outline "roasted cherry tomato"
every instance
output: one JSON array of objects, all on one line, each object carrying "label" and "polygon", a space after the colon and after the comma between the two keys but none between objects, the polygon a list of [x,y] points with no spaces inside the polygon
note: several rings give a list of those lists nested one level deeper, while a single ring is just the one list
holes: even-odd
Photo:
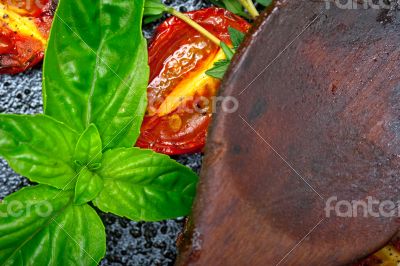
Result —
[{"label": "roasted cherry tomato", "polygon": [[0,74],[15,74],[24,71],[33,66],[42,60],[47,42],[49,32],[53,18],[54,10],[51,0],[0,0]]},{"label": "roasted cherry tomato", "polygon": [[[214,102],[212,98],[216,93],[220,84],[219,80],[206,75],[205,72],[212,67],[215,62],[225,57],[223,51],[215,44],[184,22],[175,17],[170,17],[156,29],[155,36],[149,47],[150,82],[148,88],[148,105],[137,146],[144,148],[150,148],[158,152],[171,155],[188,153],[200,151],[204,146],[208,127],[211,118]],[[231,44],[228,27],[231,27],[243,32],[247,32],[250,26],[246,21],[224,9],[218,8],[209,8],[186,13],[191,18],[227,44]]]},{"label": "roasted cherry tomato", "polygon": [[351,266],[396,266],[400,265],[400,240],[395,240],[397,241],[393,241],[383,248],[377,252],[365,259]]}]

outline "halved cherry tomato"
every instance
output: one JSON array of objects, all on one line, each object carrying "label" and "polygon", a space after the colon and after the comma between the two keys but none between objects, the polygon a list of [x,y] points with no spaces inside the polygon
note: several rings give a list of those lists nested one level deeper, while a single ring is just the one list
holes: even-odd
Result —
[{"label": "halved cherry tomato", "polygon": [[[220,48],[187,24],[176,17],[171,17],[159,26],[149,48],[150,82],[148,88],[148,108],[141,130],[141,134],[136,145],[143,148],[150,148],[158,152],[171,155],[189,153],[201,151],[204,146],[212,112],[212,97],[215,96],[221,81],[208,76],[204,73],[213,66],[214,62],[224,58],[224,54]],[[186,13],[191,18],[227,44],[231,44],[228,27],[234,28],[242,32],[247,32],[250,26],[245,20],[224,9],[218,8],[208,8]]]},{"label": "halved cherry tomato", "polygon": [[54,10],[51,0],[0,0],[0,74],[15,74],[24,71],[33,66],[42,60],[47,42],[49,32],[53,18]]},{"label": "halved cherry tomato", "polygon": [[400,264],[400,240],[395,240],[390,243],[380,250],[361,261],[352,265],[353,266],[396,266]]}]

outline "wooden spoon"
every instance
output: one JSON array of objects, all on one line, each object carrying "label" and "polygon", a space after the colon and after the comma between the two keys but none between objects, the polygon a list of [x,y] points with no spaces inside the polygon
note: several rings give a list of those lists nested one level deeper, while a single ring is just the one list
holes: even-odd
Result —
[{"label": "wooden spoon", "polygon": [[[236,112],[224,112],[220,106],[213,122],[192,219],[187,228],[186,241],[182,245],[177,265],[342,265],[356,260],[380,248],[396,233],[399,227],[398,213],[386,217],[390,203],[386,202],[382,212],[375,218],[370,210],[365,217],[362,205],[370,199],[380,202],[388,200],[397,204],[400,199],[400,20],[396,11],[359,7],[353,10],[341,9],[331,2],[329,10],[325,2],[290,0],[278,3],[271,14],[260,17],[251,35],[242,47],[222,85],[221,96],[232,96],[238,100],[239,107]],[[352,202],[357,200],[361,207],[351,213],[351,208],[358,202]],[[371,211],[378,211],[379,206],[376,202]],[[224,107],[234,107],[234,101]]]}]

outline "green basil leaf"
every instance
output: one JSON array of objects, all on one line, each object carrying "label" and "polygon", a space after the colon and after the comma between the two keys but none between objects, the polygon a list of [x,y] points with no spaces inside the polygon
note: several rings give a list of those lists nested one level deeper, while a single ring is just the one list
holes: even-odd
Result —
[{"label": "green basil leaf", "polygon": [[214,63],[214,66],[220,67],[218,66],[224,66],[228,64],[228,66],[231,62],[230,60],[226,59],[221,59],[223,60],[219,60]]},{"label": "green basil leaf", "polygon": [[163,16],[163,14],[159,14],[161,15],[156,15],[146,16],[143,21],[144,24],[148,24],[156,21],[162,18]]},{"label": "green basil leaf", "polygon": [[59,266],[82,265],[97,265],[105,253],[105,229],[100,219],[94,210],[89,205],[77,206],[71,205],[72,193],[55,189],[44,185],[25,188],[5,198],[0,205],[0,265],[55,265]]},{"label": "green basil leaf", "polygon": [[179,164],[165,155],[158,154],[149,150],[141,150],[137,148],[118,148],[120,149],[110,150],[103,154],[103,158],[102,165],[97,172],[104,180],[104,188],[93,202],[97,207],[103,211],[108,212],[134,220],[156,221],[188,215],[190,211],[195,194],[197,181],[197,175],[188,168]]},{"label": "green basil leaf", "polygon": [[223,79],[224,76],[228,68],[229,68],[230,62],[229,60],[221,60],[216,62],[215,62],[213,67],[205,72],[208,75],[215,78],[219,79]]},{"label": "green basil leaf", "polygon": [[163,4],[162,4],[160,0],[145,0],[144,9],[143,17],[144,15],[144,17],[148,16],[161,15],[166,12],[167,12],[167,7]]},{"label": "green basil leaf", "polygon": [[220,45],[223,51],[226,56],[227,59],[230,60],[233,58],[234,53],[230,47],[228,45],[221,41]]},{"label": "green basil leaf", "polygon": [[149,73],[146,41],[142,35],[142,17],[144,0],[127,1],[123,0],[110,0],[106,2],[94,0],[88,0],[81,2],[61,0],[58,7],[52,27],[44,63],[44,83],[43,94],[45,105],[45,113],[68,125],[80,133],[84,131],[91,123],[96,124],[103,142],[104,148],[123,147],[129,147],[134,144],[140,132],[140,127],[146,107],[147,97],[146,91]]},{"label": "green basil leaf", "polygon": [[220,0],[210,0],[210,2],[214,5],[218,7],[225,8],[226,10],[226,7],[222,1]]},{"label": "green basil leaf", "polygon": [[238,30],[232,27],[228,27],[228,30],[230,37],[231,40],[235,50],[237,50],[243,41],[245,36],[245,34]]},{"label": "green basil leaf", "polygon": [[80,205],[88,202],[94,199],[99,193],[103,187],[103,179],[95,173],[90,171],[87,167],[83,167],[80,172],[76,183],[74,203]]},{"label": "green basil leaf", "polygon": [[29,178],[32,181],[52,186],[58,188],[72,188],[74,184],[70,180],[76,175],[73,160],[74,149],[79,136],[77,133],[65,125],[47,116],[42,115],[30,116],[24,115],[2,114],[0,117],[0,156],[4,157],[12,168],[18,173]]},{"label": "green basil leaf", "polygon": [[266,7],[272,4],[273,0],[256,0],[256,2]]},{"label": "green basil leaf", "polygon": [[235,14],[249,19],[250,18],[248,14],[245,12],[243,7],[238,0],[222,0],[224,4],[228,10]]},{"label": "green basil leaf", "polygon": [[224,8],[237,15],[241,16],[245,18],[250,19],[249,15],[245,12],[243,7],[238,0],[211,0],[212,3],[217,6]]},{"label": "green basil leaf", "polygon": [[90,124],[88,128],[81,135],[75,148],[74,159],[82,166],[90,166],[97,165],[101,162],[102,154],[102,142],[97,128],[94,124]]}]

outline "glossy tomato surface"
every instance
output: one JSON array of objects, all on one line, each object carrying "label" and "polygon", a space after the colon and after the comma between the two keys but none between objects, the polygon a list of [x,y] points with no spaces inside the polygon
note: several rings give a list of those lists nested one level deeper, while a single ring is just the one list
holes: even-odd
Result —
[{"label": "glossy tomato surface", "polygon": [[[210,122],[214,104],[213,97],[216,95],[220,80],[205,75],[205,71],[211,68],[214,62],[220,59],[221,53],[220,48],[184,22],[175,17],[170,17],[156,29],[155,36],[149,47],[150,80],[148,88],[148,108],[141,130],[141,135],[136,145],[143,148],[150,148],[158,152],[171,155],[189,153],[201,151],[205,144],[208,126]],[[234,28],[242,32],[247,32],[250,26],[245,20],[224,9],[218,8],[208,8],[186,13],[191,18],[227,44],[231,44],[228,27]]]},{"label": "glossy tomato surface", "polygon": [[0,0],[0,21],[1,25],[0,30],[0,74],[15,74],[24,71],[33,66],[42,60],[47,42],[48,36],[52,21],[54,12],[54,7],[51,0],[27,0],[23,1],[11,0]]}]

